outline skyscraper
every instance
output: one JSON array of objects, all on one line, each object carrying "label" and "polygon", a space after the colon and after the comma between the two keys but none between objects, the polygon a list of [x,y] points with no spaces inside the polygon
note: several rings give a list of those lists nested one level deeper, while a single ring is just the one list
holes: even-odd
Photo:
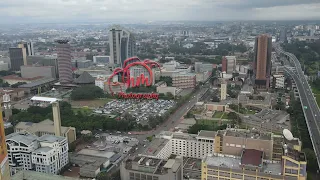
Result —
[{"label": "skyscraper", "polygon": [[71,47],[68,40],[59,40],[55,42],[59,43],[57,45],[57,52],[58,58],[57,56],[58,61],[59,79],[60,83],[64,84],[69,83],[70,83],[73,81],[72,74],[71,53]]},{"label": "skyscraper", "polygon": [[0,179],[3,180],[9,180],[10,178],[10,173],[8,157],[6,141],[5,139],[6,139],[5,135],[3,118],[2,113],[2,109],[0,106],[0,165],[1,163],[0,170]]},{"label": "skyscraper", "polygon": [[286,28],[282,28],[280,32],[280,35],[279,40],[280,42],[284,42],[287,41],[287,33]]},{"label": "skyscraper", "polygon": [[227,74],[231,74],[235,72],[236,68],[236,57],[234,56],[224,56],[222,59],[222,72],[226,72]]},{"label": "skyscraper", "polygon": [[119,26],[115,26],[110,29],[109,34],[110,55],[111,58],[110,61],[111,64],[118,64],[122,65],[125,59],[135,56],[136,56],[136,43],[134,35],[130,32],[124,29]]},{"label": "skyscraper", "polygon": [[9,53],[11,65],[11,70],[14,71],[20,71],[20,66],[24,65],[25,49],[26,48],[9,48]]},{"label": "skyscraper", "polygon": [[267,90],[269,87],[270,82],[271,62],[272,43],[272,39],[269,35],[264,34],[257,37],[256,36],[254,51],[255,54],[254,59],[254,65],[253,67],[255,75],[255,88],[262,90]]},{"label": "skyscraper", "polygon": [[22,47],[26,48],[26,56],[33,56],[35,55],[34,51],[33,42],[31,41],[29,42],[23,42],[19,43],[18,47]]}]

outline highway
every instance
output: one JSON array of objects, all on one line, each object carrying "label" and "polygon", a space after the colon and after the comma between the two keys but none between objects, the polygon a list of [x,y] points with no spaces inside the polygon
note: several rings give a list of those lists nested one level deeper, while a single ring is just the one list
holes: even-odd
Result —
[{"label": "highway", "polygon": [[274,43],[274,48],[275,48],[277,52],[285,55],[290,58],[289,59],[291,64],[294,65],[294,71],[292,68],[288,67],[284,67],[285,71],[293,78],[297,86],[305,118],[309,133],[312,143],[314,151],[317,157],[317,161],[320,168],[320,111],[318,105],[314,96],[313,95],[312,90],[308,83],[307,79],[305,77],[304,73],[301,68],[300,62],[298,60],[293,54],[283,51],[281,47],[279,45],[275,44]]}]

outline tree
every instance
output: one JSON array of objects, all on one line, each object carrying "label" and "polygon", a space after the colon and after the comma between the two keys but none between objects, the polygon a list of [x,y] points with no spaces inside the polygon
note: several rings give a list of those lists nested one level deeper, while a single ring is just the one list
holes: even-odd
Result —
[{"label": "tree", "polygon": [[71,94],[71,99],[74,100],[90,100],[98,98],[104,97],[104,93],[102,89],[96,86],[92,85],[87,85],[85,86],[84,86],[74,89]]},{"label": "tree", "polygon": [[168,98],[169,99],[174,99],[174,95],[170,92],[167,92],[166,95]]}]

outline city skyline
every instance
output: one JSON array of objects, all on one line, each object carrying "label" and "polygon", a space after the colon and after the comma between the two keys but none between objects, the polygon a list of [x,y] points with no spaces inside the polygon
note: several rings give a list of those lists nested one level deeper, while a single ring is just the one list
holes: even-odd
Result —
[{"label": "city skyline", "polygon": [[22,1],[18,0],[14,1],[4,0],[0,4],[0,17],[3,23],[9,23],[60,22],[91,21],[108,21],[112,20],[119,21],[125,20],[129,21],[134,20],[151,21],[172,20],[177,21],[181,20],[202,21],[233,20],[314,20],[320,18],[320,13],[317,11],[320,7],[320,3],[315,0],[309,0],[301,1],[297,0],[289,1],[284,0],[278,1],[274,0],[268,1],[247,0],[229,1],[207,1],[209,0],[193,1],[170,0],[160,1],[156,0],[152,2],[144,0],[120,1],[98,0],[64,0],[54,1],[50,0],[45,2],[37,0]]}]

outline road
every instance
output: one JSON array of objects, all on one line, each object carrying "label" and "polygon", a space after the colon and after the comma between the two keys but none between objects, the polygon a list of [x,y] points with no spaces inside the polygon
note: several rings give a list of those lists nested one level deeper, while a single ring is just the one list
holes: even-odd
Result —
[{"label": "road", "polygon": [[[199,90],[194,93],[193,97],[189,101],[184,104],[169,117],[167,121],[157,127],[155,131],[154,129],[150,134],[137,135],[136,138],[141,142],[147,138],[148,136],[155,135],[159,134],[161,131],[167,131],[175,127],[180,123],[180,119],[192,108],[205,93],[208,89],[209,88],[200,88]],[[145,148],[139,147],[139,149],[134,153],[137,154],[141,153],[143,152]],[[145,144],[148,145],[147,141]]]},{"label": "road", "polygon": [[303,107],[303,110],[306,121],[307,126],[314,150],[315,153],[317,157],[317,161],[320,168],[320,111],[318,105],[314,96],[313,95],[312,90],[308,83],[307,79],[305,77],[304,73],[301,68],[300,62],[298,60],[293,54],[283,51],[279,45],[273,45],[276,50],[276,51],[285,55],[290,58],[289,59],[291,64],[295,66],[295,70],[291,70],[293,69],[285,66],[285,71],[293,78],[297,86],[297,87],[299,94],[301,103]]}]

